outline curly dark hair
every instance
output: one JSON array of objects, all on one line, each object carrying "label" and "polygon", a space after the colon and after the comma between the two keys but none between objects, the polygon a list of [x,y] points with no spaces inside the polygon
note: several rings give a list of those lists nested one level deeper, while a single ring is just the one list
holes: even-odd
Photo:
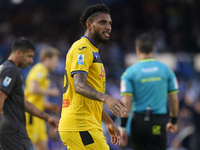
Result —
[{"label": "curly dark hair", "polygon": [[94,14],[101,12],[99,13],[105,13],[110,15],[110,10],[106,5],[102,3],[103,4],[99,4],[91,5],[85,8],[85,9],[82,14],[80,18],[80,22],[84,29],[85,30],[87,30],[86,23],[86,22],[88,19],[89,17],[89,21],[90,21],[92,22],[97,15]]}]

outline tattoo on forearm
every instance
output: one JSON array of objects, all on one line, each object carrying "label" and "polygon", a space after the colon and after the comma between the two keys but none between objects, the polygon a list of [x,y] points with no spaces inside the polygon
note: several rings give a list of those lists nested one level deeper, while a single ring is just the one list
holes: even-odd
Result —
[{"label": "tattoo on forearm", "polygon": [[40,114],[42,117],[44,114],[44,112],[42,110]]},{"label": "tattoo on forearm", "polygon": [[88,84],[86,83],[87,77],[87,75],[83,73],[79,73],[74,75],[74,79],[75,87],[79,94],[80,94],[88,98],[95,100],[101,101],[105,98],[105,94],[101,93],[97,91]]}]

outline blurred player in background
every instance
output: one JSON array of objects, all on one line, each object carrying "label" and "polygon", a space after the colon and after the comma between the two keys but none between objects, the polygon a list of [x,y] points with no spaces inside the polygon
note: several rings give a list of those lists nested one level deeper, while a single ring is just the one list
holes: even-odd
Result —
[{"label": "blurred player in background", "polygon": [[[33,66],[29,72],[29,73],[26,79],[25,94],[26,98],[39,109],[43,111],[46,109],[48,109],[56,113],[58,113],[60,109],[59,109],[58,105],[53,104],[49,102],[49,101],[45,99],[45,96],[59,96],[60,92],[58,88],[53,88],[51,89],[49,88],[50,84],[50,80],[49,71],[53,71],[56,67],[58,63],[59,51],[55,48],[51,47],[47,47],[40,52],[40,62]],[[47,139],[48,139],[46,126],[45,121],[39,118],[35,117],[28,113],[26,113],[26,127],[29,137],[34,145],[35,150],[47,150]]]},{"label": "blurred player in background", "polygon": [[[121,93],[123,97],[123,101],[127,106],[127,112],[125,116],[121,120],[121,125],[120,130],[122,134],[122,145],[127,145],[128,139],[127,134],[125,129],[128,115],[131,110],[134,114],[131,123],[131,139],[130,143],[132,148],[135,150],[166,150],[166,130],[175,133],[177,130],[177,124],[176,126],[179,103],[178,96],[178,85],[177,80],[175,75],[170,68],[154,59],[153,56],[154,49],[152,39],[150,35],[146,34],[141,34],[136,40],[136,52],[139,62],[127,68],[121,78]],[[167,104],[167,94],[169,94],[169,110],[170,120],[167,124],[166,118],[167,110],[166,102]]]},{"label": "blurred player in background", "polygon": [[44,120],[53,127],[57,130],[58,119],[50,117],[48,114],[40,110],[32,104],[26,100],[23,90],[23,82],[18,68],[25,68],[33,62],[33,58],[35,50],[34,45],[30,41],[25,38],[19,38],[13,42],[12,47],[11,53],[7,61],[4,62],[0,67],[0,150],[33,150],[32,144],[27,134],[25,126],[26,122],[25,121],[25,111]]},{"label": "blurred player in background", "polygon": [[95,4],[87,7],[82,14],[80,21],[83,26],[85,30],[84,36],[81,37],[81,39],[75,42],[70,49],[67,55],[66,64],[66,70],[64,84],[64,92],[63,97],[62,112],[60,121],[59,126],[59,130],[60,136],[64,144],[71,150],[85,150],[89,149],[102,150],[108,150],[109,146],[107,145],[106,140],[102,132],[101,119],[105,122],[108,131],[111,137],[111,142],[116,144],[120,144],[120,140],[121,138],[119,130],[117,129],[112,120],[108,115],[103,109],[103,103],[105,103],[110,110],[117,116],[121,116],[124,114],[125,106],[120,100],[112,97],[108,95],[104,94],[106,86],[105,72],[104,67],[99,54],[99,46],[103,43],[107,43],[109,39],[111,28],[112,21],[110,15],[110,10],[103,4]]}]

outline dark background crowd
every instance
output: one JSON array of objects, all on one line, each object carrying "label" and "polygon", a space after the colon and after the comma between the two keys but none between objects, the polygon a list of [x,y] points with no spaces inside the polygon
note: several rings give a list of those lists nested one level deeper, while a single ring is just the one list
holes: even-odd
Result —
[{"label": "dark background crowd", "polygon": [[[58,68],[57,66],[56,71],[51,73],[51,78],[53,82],[52,86],[58,86],[62,92],[64,68],[65,68],[65,58],[68,51],[73,42],[79,39],[85,33],[79,22],[79,17],[86,6],[97,3],[105,3],[111,10],[111,16],[113,21],[110,42],[106,45],[100,46],[100,52],[101,58],[105,66],[107,81],[107,88],[106,92],[114,97],[121,98],[119,89],[120,83],[120,77],[127,66],[129,66],[135,56],[134,40],[137,35],[146,32],[150,33],[153,37],[156,48],[155,54],[158,59],[162,56],[162,60],[166,62],[173,62],[171,66],[177,76],[179,83],[179,90],[180,108],[178,126],[179,124],[179,132],[176,134],[168,134],[168,150],[192,150],[192,141],[200,139],[200,73],[199,75],[200,67],[200,0],[0,0],[0,63],[7,59],[11,49],[12,42],[17,38],[23,36],[27,38],[33,42],[36,48],[36,54],[34,58],[34,63],[29,67],[21,71],[24,80],[32,66],[39,61],[39,53],[44,47],[53,46],[59,49],[61,53]],[[49,139],[49,150],[60,150],[65,149],[62,144],[57,133],[50,128],[48,129]],[[58,98],[48,97],[51,102],[61,105],[62,101],[62,95]],[[109,136],[107,138],[112,150],[122,149],[120,147],[116,147],[109,142]],[[119,119],[115,118],[108,110],[108,112],[117,125],[119,124]],[[106,129],[104,131],[107,137]]]}]

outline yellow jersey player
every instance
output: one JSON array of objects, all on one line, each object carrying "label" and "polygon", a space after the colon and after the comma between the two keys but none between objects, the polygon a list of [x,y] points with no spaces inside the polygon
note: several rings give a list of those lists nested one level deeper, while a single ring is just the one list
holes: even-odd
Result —
[{"label": "yellow jersey player", "polygon": [[108,42],[111,30],[111,25],[112,23],[110,15],[110,10],[103,4],[95,4],[97,5],[92,5],[86,8],[81,17],[80,21],[83,26],[85,30],[84,36],[79,40],[74,43],[70,49],[67,55],[66,62],[66,67],[64,83],[64,92],[63,97],[62,112],[60,121],[59,126],[59,133],[63,143],[67,146],[69,150],[85,150],[89,149],[100,150],[106,150],[110,149],[106,142],[105,138],[102,132],[101,119],[105,122],[106,126],[111,137],[111,142],[116,144],[116,145],[120,144],[120,140],[121,138],[120,133],[109,116],[103,109],[103,103],[105,103],[110,110],[117,116],[122,116],[126,108],[123,102],[106,94],[104,94],[106,86],[106,76],[103,64],[100,57],[99,52],[99,47],[102,43],[106,43]]},{"label": "yellow jersey player", "polygon": [[[50,71],[54,70],[57,65],[58,61],[59,51],[56,49],[52,47],[48,47],[48,48],[43,49],[40,54],[40,62],[33,66],[30,71],[28,75],[26,80],[25,93],[26,98],[39,109],[43,111],[46,109],[49,109],[53,111],[58,112],[59,111],[59,107],[45,100],[45,96],[47,95],[52,96],[58,96],[60,93],[58,88],[54,88],[50,89],[49,86],[50,85],[49,72]],[[47,139],[46,126],[45,121],[39,118],[35,117],[28,113],[26,113],[26,128],[29,136],[36,150],[47,150]]]}]

